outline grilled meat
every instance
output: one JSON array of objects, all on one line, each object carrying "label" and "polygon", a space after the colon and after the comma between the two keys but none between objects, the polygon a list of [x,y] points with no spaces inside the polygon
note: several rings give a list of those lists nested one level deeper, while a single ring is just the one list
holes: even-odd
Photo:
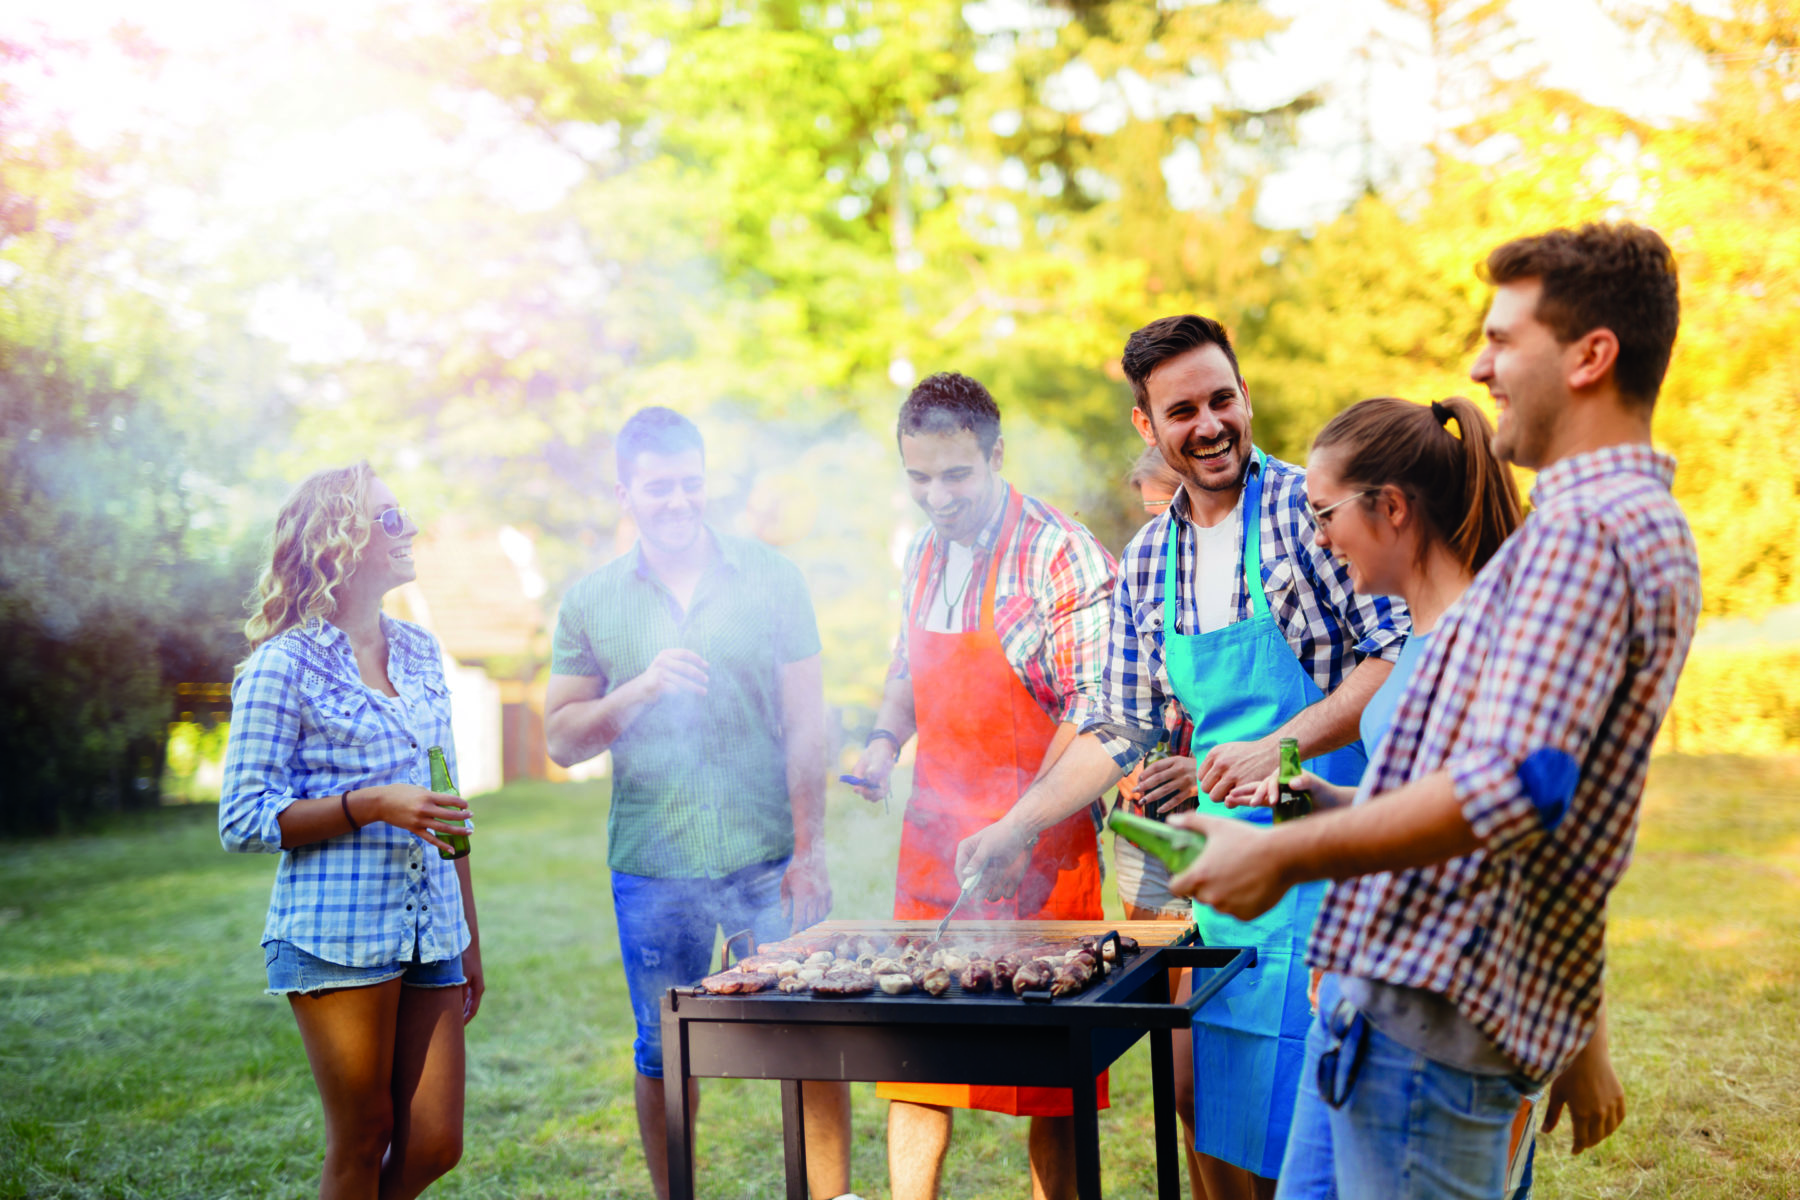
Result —
[{"label": "grilled meat", "polygon": [[910,975],[903,972],[892,972],[876,976],[878,985],[884,993],[891,995],[899,995],[912,991],[914,984]]},{"label": "grilled meat", "polygon": [[964,992],[974,994],[982,993],[991,989],[995,983],[995,965],[991,960],[979,957],[970,959],[958,976],[958,980]]},{"label": "grilled meat", "polygon": [[942,966],[929,966],[921,970],[916,970],[912,977],[916,985],[922,990],[935,997],[942,996],[949,988],[952,981],[950,972]]},{"label": "grilled meat", "polygon": [[851,967],[839,967],[811,985],[814,995],[834,997],[850,997],[868,994],[876,988],[876,981],[874,976],[865,971]]},{"label": "grilled meat", "polygon": [[1020,966],[1013,975],[1012,988],[1015,994],[1020,995],[1032,990],[1043,990],[1050,987],[1053,977],[1052,968],[1041,962],[1033,961]]},{"label": "grilled meat", "polygon": [[811,986],[810,982],[797,975],[781,977],[776,985],[776,990],[785,994],[795,994],[807,992]]},{"label": "grilled meat", "polygon": [[778,979],[775,974],[734,969],[710,976],[701,981],[701,985],[708,993],[725,995],[754,993],[774,986]]}]

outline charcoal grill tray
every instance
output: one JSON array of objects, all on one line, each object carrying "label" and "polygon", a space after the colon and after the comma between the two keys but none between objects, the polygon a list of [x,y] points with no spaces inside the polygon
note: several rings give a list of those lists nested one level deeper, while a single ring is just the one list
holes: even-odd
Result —
[{"label": "charcoal grill tray", "polygon": [[[938,998],[918,993],[827,998],[766,992],[743,995],[715,995],[671,988],[662,1005],[671,1195],[680,1200],[693,1198],[692,1128],[686,1081],[698,1077],[781,1079],[789,1200],[804,1200],[806,1193],[799,1080],[874,1080],[1069,1087],[1073,1092],[1078,1195],[1088,1200],[1101,1197],[1094,1079],[1146,1033],[1150,1035],[1160,1198],[1173,1200],[1181,1194],[1179,1149],[1176,1144],[1170,1032],[1187,1026],[1192,1012],[1256,958],[1249,948],[1191,946],[1192,931],[1164,923],[1150,935],[1161,940],[1176,934],[1176,944],[1141,944],[1103,980],[1071,996],[1028,1001],[1009,994],[961,994],[957,986]],[[1194,998],[1182,1005],[1169,1002],[1167,971],[1197,967]],[[1058,922],[1057,935],[1100,934],[1115,928],[1138,937],[1137,923]],[[1006,923],[983,923],[983,931],[1006,932]]]}]

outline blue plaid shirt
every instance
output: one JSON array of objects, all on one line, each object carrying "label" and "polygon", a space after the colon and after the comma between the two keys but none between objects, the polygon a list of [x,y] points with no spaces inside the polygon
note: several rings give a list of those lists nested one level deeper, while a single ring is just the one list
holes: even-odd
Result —
[{"label": "blue plaid shirt", "polygon": [[429,786],[429,746],[442,746],[455,776],[450,699],[436,639],[418,626],[383,616],[389,646],[388,676],[400,695],[388,698],[363,684],[347,635],[327,621],[289,630],[255,649],[232,686],[232,711],[219,816],[221,842],[228,851],[281,853],[262,943],[283,940],[329,962],[361,968],[411,960],[442,961],[460,954],[470,943],[455,866],[421,837],[381,821],[324,841],[283,850],[278,816],[298,799],[336,796],[350,789],[402,782]]},{"label": "blue plaid shirt", "polygon": [[[1261,506],[1262,584],[1271,612],[1298,660],[1325,694],[1330,694],[1363,656],[1395,660],[1410,628],[1410,618],[1399,598],[1354,594],[1346,569],[1315,544],[1316,525],[1307,506],[1303,469],[1267,456]],[[1186,634],[1200,630],[1199,599],[1194,586],[1198,537],[1188,523],[1188,496],[1179,489],[1166,512],[1145,525],[1123,550],[1113,596],[1108,656],[1103,672],[1100,710],[1083,725],[1083,732],[1093,731],[1121,768],[1129,769],[1162,736],[1164,704],[1175,698],[1168,679],[1164,655],[1164,569],[1170,530],[1178,531],[1177,566],[1181,589],[1175,631]],[[1238,621],[1251,616],[1251,602],[1241,568],[1234,573],[1233,607]],[[1242,562],[1244,539],[1240,532],[1238,562]],[[1259,470],[1253,457],[1248,470]]]}]

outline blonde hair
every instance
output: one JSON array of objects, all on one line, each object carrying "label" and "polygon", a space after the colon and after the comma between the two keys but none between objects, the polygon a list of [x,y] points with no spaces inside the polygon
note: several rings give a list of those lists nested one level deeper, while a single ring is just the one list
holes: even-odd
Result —
[{"label": "blonde hair", "polygon": [[252,649],[294,627],[329,618],[336,612],[336,591],[351,574],[370,538],[372,526],[366,514],[369,489],[375,474],[366,459],[347,466],[317,471],[300,483],[279,510],[268,561],[246,605],[251,614],[243,629]]}]

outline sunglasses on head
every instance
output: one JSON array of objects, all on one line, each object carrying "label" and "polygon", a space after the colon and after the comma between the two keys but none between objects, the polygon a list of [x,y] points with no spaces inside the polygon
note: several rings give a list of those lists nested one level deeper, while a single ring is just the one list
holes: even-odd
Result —
[{"label": "sunglasses on head", "polygon": [[376,515],[376,519],[383,531],[390,537],[400,537],[405,530],[408,517],[407,511],[400,507],[393,507],[383,510]]}]

